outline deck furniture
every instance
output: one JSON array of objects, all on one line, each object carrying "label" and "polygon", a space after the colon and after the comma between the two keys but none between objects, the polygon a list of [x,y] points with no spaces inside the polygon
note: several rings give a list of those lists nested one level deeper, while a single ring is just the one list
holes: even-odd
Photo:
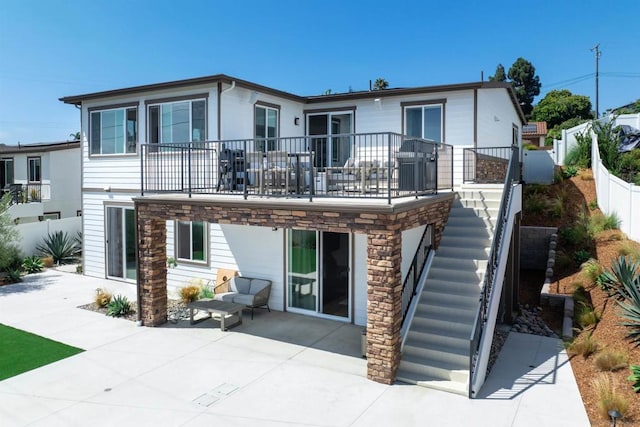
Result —
[{"label": "deck furniture", "polygon": [[[227,331],[229,326],[234,326],[242,324],[242,311],[245,307],[244,305],[231,302],[207,299],[203,300],[200,300],[186,304],[190,312],[190,324],[198,323],[212,317],[212,314],[217,314],[220,319],[220,325],[221,331]],[[210,316],[194,320],[194,310],[207,311]],[[237,315],[238,320],[233,325],[226,325],[226,319],[234,315]]]},{"label": "deck furniture", "polygon": [[254,308],[265,308],[270,312],[269,303],[269,299],[272,281],[268,280],[253,278],[234,276],[214,288],[214,299],[220,301],[231,302],[237,304],[242,304],[251,310],[251,317],[253,320],[253,314]]}]

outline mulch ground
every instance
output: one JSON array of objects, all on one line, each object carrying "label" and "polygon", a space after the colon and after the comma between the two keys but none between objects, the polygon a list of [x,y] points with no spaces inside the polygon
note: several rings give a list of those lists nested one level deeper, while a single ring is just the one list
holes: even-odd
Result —
[{"label": "mulch ground", "polygon": [[[556,270],[551,287],[551,293],[572,295],[578,284],[584,286],[596,311],[601,313],[601,320],[593,327],[582,331],[576,330],[575,339],[580,340],[587,334],[591,334],[598,344],[599,351],[587,358],[577,355],[570,358],[572,368],[588,415],[592,426],[610,426],[611,422],[598,412],[598,397],[594,391],[591,382],[600,372],[594,362],[597,354],[607,350],[617,349],[627,353],[629,357],[629,364],[640,364],[640,348],[635,346],[626,339],[629,329],[621,325],[621,320],[617,304],[598,287],[590,283],[574,262],[565,262],[572,259],[572,254],[579,249],[587,250],[602,266],[609,269],[613,260],[618,259],[620,248],[625,247],[640,248],[640,244],[627,239],[620,230],[610,230],[598,234],[593,241],[580,248],[571,248],[559,241],[559,255],[556,259]],[[589,204],[596,199],[595,186],[590,169],[586,170],[549,190],[553,197],[564,196],[564,215],[560,218],[553,218],[547,214],[524,214],[523,225],[556,226],[560,229],[574,226],[579,219],[581,212],[587,212],[590,216],[599,213],[598,209],[590,209]],[[634,393],[627,378],[630,373],[626,368],[609,374],[613,380],[617,391],[627,398],[630,404],[625,419],[618,421],[617,426],[640,426],[640,395]],[[545,307],[545,312],[552,323],[554,316],[550,309]],[[521,294],[521,299],[535,299],[535,296]],[[557,262],[564,256],[565,263]],[[535,286],[530,292],[535,294]],[[550,328],[557,330],[550,323]]]}]

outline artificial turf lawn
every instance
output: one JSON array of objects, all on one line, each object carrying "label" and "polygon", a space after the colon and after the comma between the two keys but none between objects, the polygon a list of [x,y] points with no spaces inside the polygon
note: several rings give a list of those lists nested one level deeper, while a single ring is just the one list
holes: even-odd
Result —
[{"label": "artificial turf lawn", "polygon": [[84,350],[70,346],[30,333],[1,324],[0,325],[0,381],[22,373],[51,363],[84,351]]}]

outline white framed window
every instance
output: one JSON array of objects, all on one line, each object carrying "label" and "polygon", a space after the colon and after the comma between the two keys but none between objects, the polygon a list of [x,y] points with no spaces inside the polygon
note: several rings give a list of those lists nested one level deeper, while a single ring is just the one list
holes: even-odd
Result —
[{"label": "white framed window", "polygon": [[117,108],[94,111],[90,111],[90,155],[111,155],[136,154],[137,134],[137,107],[129,107],[127,108]]},{"label": "white framed window", "polygon": [[149,105],[149,114],[148,118],[149,126],[149,143],[176,143],[203,142],[207,140],[206,129],[206,101],[203,99],[161,103]]},{"label": "white framed window", "polygon": [[41,157],[28,157],[28,182],[41,182]]},{"label": "white framed window", "polygon": [[208,242],[207,223],[201,222],[177,221],[175,228],[175,256],[177,260],[190,261],[200,263],[208,263],[208,249],[207,251]]},{"label": "white framed window", "polygon": [[255,127],[256,151],[270,151],[278,149],[277,144],[279,117],[279,109],[269,106],[258,104],[255,105]]},{"label": "white framed window", "polygon": [[440,143],[444,142],[444,104],[438,103],[434,104],[409,106],[405,106],[405,133],[407,136],[421,138],[434,141]]}]

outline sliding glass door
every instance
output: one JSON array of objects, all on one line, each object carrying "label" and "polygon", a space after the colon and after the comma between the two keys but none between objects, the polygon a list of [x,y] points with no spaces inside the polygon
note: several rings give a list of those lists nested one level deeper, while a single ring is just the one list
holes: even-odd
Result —
[{"label": "sliding glass door", "polygon": [[349,157],[353,155],[352,150],[352,138],[348,135],[353,133],[353,114],[349,112],[309,114],[307,126],[309,135],[327,136],[320,138],[312,138],[312,149],[315,154],[315,166],[319,168],[343,166]]},{"label": "sliding glass door", "polygon": [[135,237],[135,214],[134,209],[122,207],[106,207],[106,230],[107,274],[108,278],[113,278],[129,280],[136,280],[137,267]]},{"label": "sliding glass door", "polygon": [[321,232],[302,230],[289,230],[287,241],[287,289],[287,305],[290,311],[349,318],[350,310],[349,274],[350,256],[349,234],[343,233]]}]

